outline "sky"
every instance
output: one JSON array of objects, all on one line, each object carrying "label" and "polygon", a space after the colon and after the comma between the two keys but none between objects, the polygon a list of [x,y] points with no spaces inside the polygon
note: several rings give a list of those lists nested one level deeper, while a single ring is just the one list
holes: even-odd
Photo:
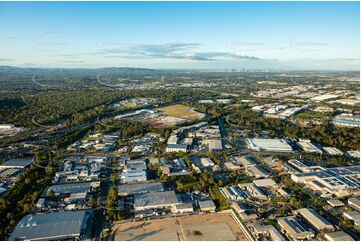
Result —
[{"label": "sky", "polygon": [[100,67],[139,67],[161,69],[221,69],[272,70],[359,70],[360,56],[360,6],[357,2],[0,2],[0,66],[7,65],[23,67],[95,68]]}]

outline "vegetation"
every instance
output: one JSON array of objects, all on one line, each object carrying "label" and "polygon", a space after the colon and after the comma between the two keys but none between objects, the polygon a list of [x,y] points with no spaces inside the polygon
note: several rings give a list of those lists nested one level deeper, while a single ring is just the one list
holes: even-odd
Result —
[{"label": "vegetation", "polygon": [[307,138],[319,143],[330,146],[335,146],[339,148],[359,149],[359,145],[360,133],[358,128],[345,128],[332,126],[328,124],[326,125],[322,125],[312,128],[303,128],[279,119],[266,118],[251,110],[246,107],[241,107],[234,110],[234,113],[228,116],[228,120],[233,123],[244,129],[251,129],[256,131],[260,131],[264,130],[269,131],[270,135],[277,137],[302,138]]}]

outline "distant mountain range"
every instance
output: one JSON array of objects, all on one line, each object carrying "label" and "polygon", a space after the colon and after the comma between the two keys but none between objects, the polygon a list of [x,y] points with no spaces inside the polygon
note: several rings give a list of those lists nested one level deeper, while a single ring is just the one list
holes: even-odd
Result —
[{"label": "distant mountain range", "polygon": [[53,73],[64,74],[68,73],[77,74],[130,74],[154,74],[160,71],[146,68],[117,67],[113,67],[97,68],[93,69],[89,68],[52,68],[24,68],[9,66],[0,66],[0,73],[8,73],[8,74],[12,73],[35,74],[33,75],[40,74]]}]

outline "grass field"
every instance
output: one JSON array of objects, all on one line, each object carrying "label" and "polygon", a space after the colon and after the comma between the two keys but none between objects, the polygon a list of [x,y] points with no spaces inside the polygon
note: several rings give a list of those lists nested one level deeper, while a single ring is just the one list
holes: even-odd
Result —
[{"label": "grass field", "polygon": [[164,241],[237,241],[247,241],[246,237],[229,213],[211,213],[213,214],[194,215],[150,220],[146,221],[132,222],[114,225],[112,228],[112,239],[119,241],[131,240]]},{"label": "grass field", "polygon": [[320,113],[316,112],[309,111],[305,111],[295,115],[294,118],[307,119],[317,119],[325,121],[326,120],[330,119],[331,115],[331,114]]},{"label": "grass field", "polygon": [[158,108],[157,110],[163,111],[166,115],[179,118],[190,119],[196,119],[204,117],[204,114],[194,111],[193,109],[185,105],[177,104],[176,105],[166,106],[167,107]]}]

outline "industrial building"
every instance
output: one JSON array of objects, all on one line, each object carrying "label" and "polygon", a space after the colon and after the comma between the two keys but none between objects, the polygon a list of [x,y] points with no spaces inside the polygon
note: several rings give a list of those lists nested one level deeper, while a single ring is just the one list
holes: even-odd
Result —
[{"label": "industrial building", "polygon": [[257,161],[254,157],[248,156],[241,156],[243,157],[238,157],[237,156],[236,161],[242,165],[242,167],[247,168],[251,166],[253,166],[257,165]]},{"label": "industrial building", "polygon": [[294,168],[300,172],[309,172],[312,170],[307,165],[300,161],[299,160],[291,159],[292,160],[288,160],[288,163]]},{"label": "industrial building", "polygon": [[271,188],[269,187],[276,188],[277,186],[277,184],[271,179],[265,178],[267,179],[262,179],[254,180],[253,182],[256,186],[260,187]]},{"label": "industrial building", "polygon": [[286,238],[272,225],[266,225],[256,224],[252,224],[253,229],[255,234],[259,236],[260,235],[266,236],[265,235],[269,236],[272,240],[273,241],[286,241]]},{"label": "industrial building", "polygon": [[343,155],[343,152],[338,149],[334,147],[323,147],[324,150],[327,154],[332,155]]},{"label": "industrial building", "polygon": [[279,152],[292,152],[292,147],[283,139],[265,139],[257,138],[253,138],[251,139],[247,139],[248,143],[248,148],[255,151],[260,151]]},{"label": "industrial building", "polygon": [[234,201],[240,201],[248,198],[249,196],[247,193],[238,186],[231,186],[229,187],[224,187],[220,188],[221,193],[229,200]]},{"label": "industrial building", "polygon": [[176,205],[173,207],[172,208],[172,212],[175,213],[190,213],[194,212],[194,209],[192,203],[183,203]]},{"label": "industrial building", "polygon": [[360,224],[360,213],[357,211],[351,210],[353,211],[344,211],[343,214],[344,217],[353,221],[356,226],[359,226]]},{"label": "industrial building", "polygon": [[166,148],[166,152],[187,152],[188,148],[188,145],[184,144],[168,144]]},{"label": "industrial building", "polygon": [[355,116],[351,114],[343,113],[345,114],[341,114],[333,118],[333,124],[337,126],[354,127],[360,127],[360,118],[359,116]]},{"label": "industrial building", "polygon": [[22,169],[24,169],[29,166],[34,162],[34,161],[33,157],[32,159],[13,159],[3,162],[5,163],[0,164],[0,170],[11,168]]},{"label": "industrial building", "polygon": [[98,182],[88,182],[84,183],[77,183],[61,184],[53,185],[49,187],[45,190],[45,194],[47,195],[51,194],[50,193],[51,190],[54,194],[55,195],[64,195],[68,194],[77,193],[88,192],[92,190],[92,188],[98,187],[100,183]]},{"label": "industrial building", "polygon": [[298,146],[305,152],[311,153],[315,153],[322,154],[323,152],[322,150],[317,147],[309,140],[299,140],[301,141],[297,142]]},{"label": "industrial building", "polygon": [[334,230],[334,226],[328,221],[318,214],[315,210],[308,208],[303,208],[295,211],[295,213],[297,213],[299,214],[315,228],[319,231],[325,230],[329,231],[333,231]]},{"label": "industrial building", "polygon": [[329,241],[354,241],[354,240],[351,236],[346,233],[342,231],[338,231],[334,232],[328,233],[325,234],[325,238]]},{"label": "industrial building", "polygon": [[137,210],[155,209],[158,208],[170,208],[182,203],[178,198],[174,191],[164,191],[162,192],[154,192],[142,194],[135,194],[134,197],[134,209]]},{"label": "industrial building", "polygon": [[202,212],[215,212],[216,208],[216,207],[213,201],[211,200],[213,199],[205,199],[203,200],[198,200],[197,203],[199,207]]},{"label": "industrial building", "polygon": [[277,218],[277,221],[283,232],[284,231],[291,239],[292,240],[304,240],[306,239],[311,240],[315,235],[314,231],[309,227],[299,218],[295,216],[289,216],[291,217],[287,217]]},{"label": "industrial building", "polygon": [[223,148],[222,141],[219,139],[205,139],[207,140],[203,140],[203,143],[207,145],[208,145],[208,147],[209,151],[222,150]]},{"label": "industrial building", "polygon": [[141,193],[155,192],[164,191],[164,187],[162,183],[157,182],[153,183],[144,183],[126,184],[122,184],[118,186],[118,193],[120,196],[124,196],[136,194]]},{"label": "industrial building", "polygon": [[359,166],[351,166],[347,167],[324,168],[320,171],[307,173],[293,174],[291,175],[291,179],[297,183],[301,183],[305,184],[314,190],[320,192],[322,196],[327,197],[334,195],[340,197],[352,194],[354,192],[359,194],[360,184],[360,179]]},{"label": "industrial building", "polygon": [[354,198],[349,198],[348,201],[348,205],[354,209],[358,211],[360,211],[360,197],[352,197]]},{"label": "industrial building", "polygon": [[341,207],[345,205],[343,202],[337,199],[329,199],[331,200],[327,200],[327,203],[333,207]]},{"label": "industrial building", "polygon": [[269,172],[265,171],[262,167],[258,166],[251,166],[246,169],[247,174],[256,178],[265,178],[269,177]]},{"label": "industrial building", "polygon": [[62,211],[53,213],[43,214],[31,214],[27,215],[21,219],[10,236],[9,240],[74,240],[90,239],[86,237],[88,236],[91,222],[91,213],[87,211],[83,210],[84,211]]}]

